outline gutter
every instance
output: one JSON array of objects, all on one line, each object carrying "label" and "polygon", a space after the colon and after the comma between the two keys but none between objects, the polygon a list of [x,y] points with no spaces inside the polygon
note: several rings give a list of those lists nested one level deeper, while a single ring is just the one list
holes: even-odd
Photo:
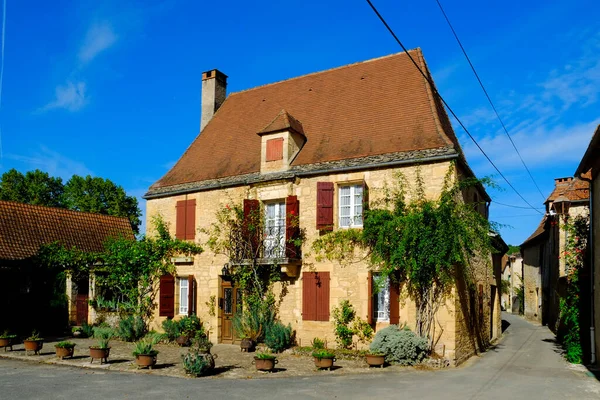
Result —
[{"label": "gutter", "polygon": [[594,293],[595,291],[594,281],[595,277],[594,252],[594,232],[593,225],[594,221],[593,216],[593,179],[584,178],[580,173],[579,178],[589,183],[589,215],[590,223],[588,244],[589,242],[590,266],[590,320],[590,340],[591,346],[590,363],[595,365],[596,361],[595,325]]},{"label": "gutter", "polygon": [[[289,175],[280,176],[271,180],[280,180],[293,179],[297,177],[303,177],[337,172],[341,173],[359,170],[373,169],[413,164],[452,160],[460,157],[457,153],[412,159],[389,161],[374,164],[362,165],[357,165],[342,167],[333,167],[304,171],[289,171]],[[253,183],[269,181],[269,178],[264,181],[260,180],[253,181],[249,179],[242,181],[235,181],[223,183],[215,183],[198,188],[194,187],[153,194],[149,192],[141,197],[147,200],[197,192],[252,184]]]}]

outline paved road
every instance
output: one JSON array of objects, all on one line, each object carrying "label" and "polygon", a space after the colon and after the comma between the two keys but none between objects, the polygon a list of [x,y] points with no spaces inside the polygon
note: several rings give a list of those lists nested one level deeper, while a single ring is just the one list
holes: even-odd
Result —
[{"label": "paved road", "polygon": [[71,368],[0,359],[0,399],[143,399],[199,398],[203,399],[274,398],[297,399],[303,398],[350,399],[368,398],[463,399],[545,399],[600,399],[600,383],[594,378],[587,375],[582,368],[574,368],[565,363],[557,352],[553,340],[553,335],[545,327],[535,326],[517,317],[505,314],[504,318],[510,323],[503,341],[494,349],[458,368],[432,372],[428,371],[385,372],[375,375],[337,376],[333,373],[325,372],[320,376],[307,378],[281,378],[245,380],[217,379],[186,379]]}]

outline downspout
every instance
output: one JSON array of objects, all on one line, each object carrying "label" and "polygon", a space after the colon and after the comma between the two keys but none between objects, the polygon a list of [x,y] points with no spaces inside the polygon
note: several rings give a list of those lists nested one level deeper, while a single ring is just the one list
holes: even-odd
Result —
[{"label": "downspout", "polygon": [[591,348],[590,363],[595,365],[596,361],[595,325],[594,294],[595,289],[594,284],[595,275],[594,274],[595,267],[594,262],[594,240],[593,231],[594,233],[593,224],[593,180],[584,177],[580,175],[579,178],[588,182],[590,186],[589,191],[589,215],[590,223],[588,244],[589,242],[590,268],[590,300],[591,304],[590,309],[590,338]]}]

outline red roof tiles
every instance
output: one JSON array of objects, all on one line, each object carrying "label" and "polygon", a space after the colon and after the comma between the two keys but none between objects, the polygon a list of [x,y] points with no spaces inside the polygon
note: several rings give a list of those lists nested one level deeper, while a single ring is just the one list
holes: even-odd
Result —
[{"label": "red roof tiles", "polygon": [[555,188],[548,198],[545,203],[552,202],[561,195],[566,196],[571,201],[584,201],[589,200],[589,183],[577,178],[568,177],[566,178],[559,178],[555,179]]},{"label": "red roof tiles", "polygon": [[133,239],[134,235],[130,223],[127,218],[80,212],[57,208],[38,206],[5,201],[0,201],[0,260],[15,260],[28,258],[34,256],[38,251],[41,245],[60,242],[67,247],[75,247],[85,251],[99,251],[103,249],[103,242],[109,237],[116,237],[120,235]]},{"label": "red roof tiles", "polygon": [[[150,193],[155,189],[195,182],[260,172],[260,137],[256,134],[275,121],[274,117],[284,110],[300,122],[307,140],[291,166],[297,166],[394,153],[443,148],[453,148],[459,151],[458,143],[442,105],[434,97],[432,89],[412,63],[405,52],[267,85],[229,95],[212,119],[171,170],[150,188]],[[420,49],[416,49],[409,52],[425,72],[429,73]],[[287,123],[293,126],[293,120]]]}]

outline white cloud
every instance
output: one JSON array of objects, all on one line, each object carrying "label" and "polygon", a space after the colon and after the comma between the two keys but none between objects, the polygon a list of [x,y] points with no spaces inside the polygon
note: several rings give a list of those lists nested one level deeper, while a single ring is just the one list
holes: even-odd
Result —
[{"label": "white cloud", "polygon": [[58,176],[67,181],[73,174],[84,176],[95,174],[83,163],[65,156],[41,144],[38,150],[33,152],[27,156],[16,154],[6,154],[6,158],[14,160],[23,163],[27,170],[39,169],[48,173],[53,176]]},{"label": "white cloud", "polygon": [[57,86],[55,90],[55,99],[41,108],[40,111],[47,111],[55,109],[64,109],[73,112],[79,111],[81,109],[87,104],[89,99],[86,96],[86,83],[81,81],[79,82],[68,82],[64,85]]},{"label": "white cloud", "polygon": [[82,46],[79,51],[78,57],[81,63],[85,64],[93,60],[98,55],[105,50],[111,47],[117,40],[117,36],[114,31],[112,25],[106,22],[101,23],[94,23],[88,30]]}]

